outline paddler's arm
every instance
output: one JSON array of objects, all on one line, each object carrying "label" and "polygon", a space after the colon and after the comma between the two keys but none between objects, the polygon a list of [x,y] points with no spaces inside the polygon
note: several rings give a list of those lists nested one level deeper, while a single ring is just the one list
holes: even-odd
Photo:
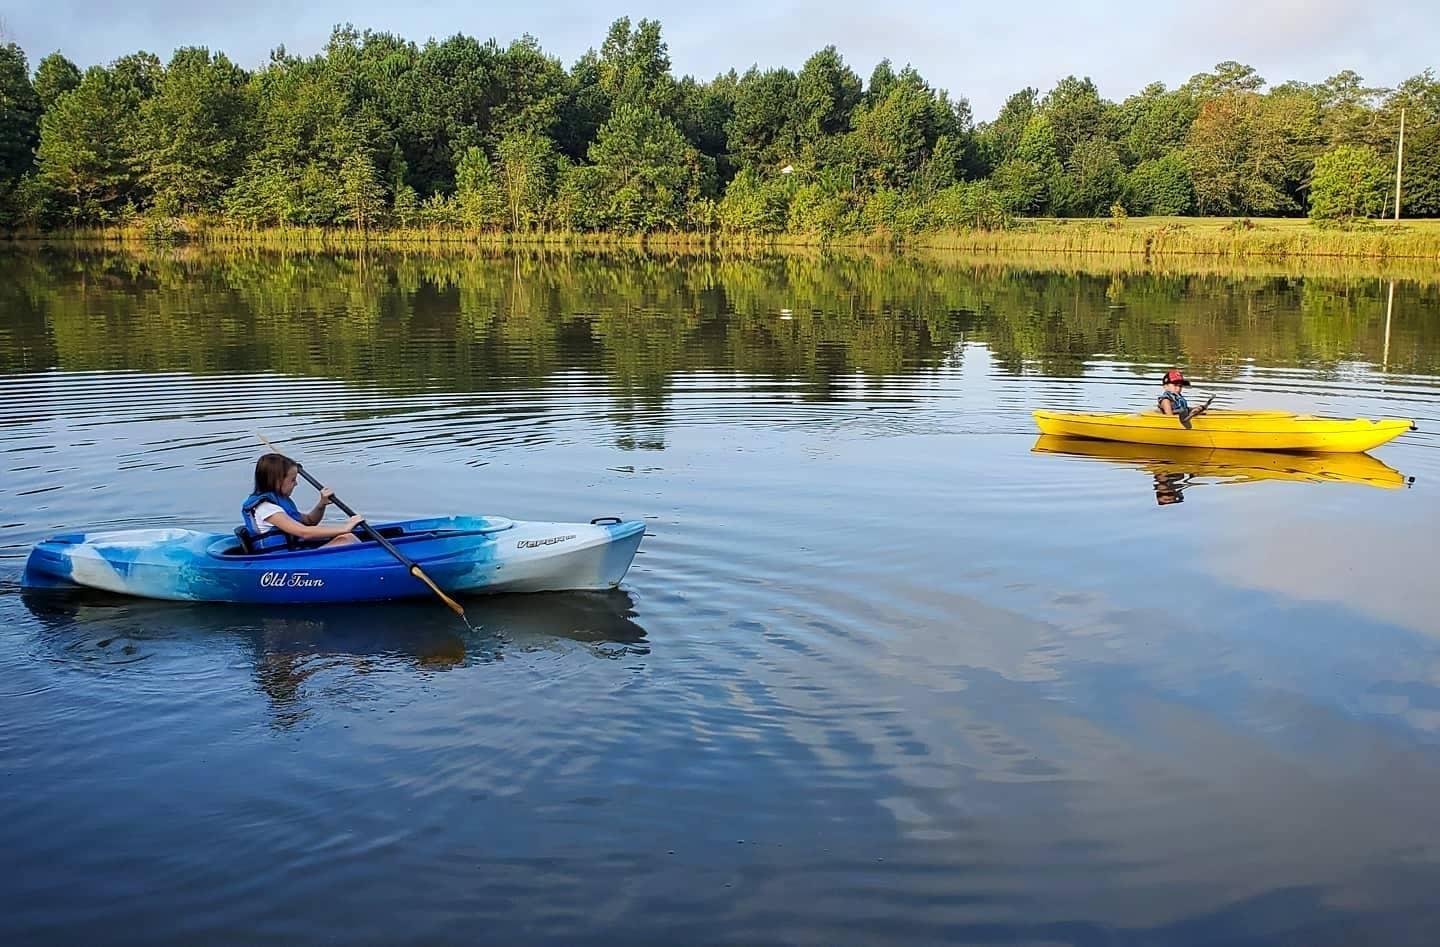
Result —
[{"label": "paddler's arm", "polygon": [[1174,409],[1172,401],[1168,398],[1161,398],[1157,400],[1157,405],[1160,412],[1165,415],[1177,417],[1183,427],[1187,429],[1191,427],[1189,418],[1196,412],[1191,411],[1181,412],[1177,413]]},{"label": "paddler's arm", "polygon": [[331,500],[334,491],[327,487],[322,489],[319,499],[315,507],[301,517],[304,525],[313,526],[317,525],[323,520],[325,511]]},{"label": "paddler's arm", "polygon": [[294,537],[305,540],[327,540],[352,531],[360,525],[362,518],[358,516],[352,516],[339,526],[326,527],[297,522],[282,511],[268,518],[267,522],[280,531]]}]

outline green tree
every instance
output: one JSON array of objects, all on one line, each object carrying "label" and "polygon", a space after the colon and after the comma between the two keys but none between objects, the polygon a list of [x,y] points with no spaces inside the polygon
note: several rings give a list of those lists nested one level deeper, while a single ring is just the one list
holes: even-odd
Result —
[{"label": "green tree", "polygon": [[795,128],[791,121],[796,97],[796,76],[787,69],[772,69],[763,73],[753,67],[737,82],[733,114],[727,126],[728,148],[742,167],[759,167],[770,173],[799,159],[799,144],[794,135]]},{"label": "green tree", "polygon": [[213,56],[203,48],[178,49],[158,84],[157,92],[142,105],[137,154],[142,182],[153,192],[155,205],[169,212],[197,211],[216,207],[222,194],[231,187],[243,168],[251,127],[253,104],[246,74],[221,54]]},{"label": "green tree", "polygon": [[49,202],[73,223],[113,220],[122,205],[136,196],[134,144],[138,125],[141,89],[134,83],[134,73],[92,66],[74,90],[61,96],[42,118],[40,143],[36,153],[39,181],[46,190]]},{"label": "green tree", "polygon": [[555,219],[560,225],[576,230],[590,230],[597,229],[604,225],[608,197],[601,192],[606,183],[606,176],[604,171],[591,165],[576,164],[563,157],[557,161],[556,176],[556,195],[552,211]]},{"label": "green tree", "polygon": [[419,213],[421,221],[428,225],[438,227],[458,226],[464,223],[459,212],[457,200],[442,194],[434,194],[424,199],[421,203]]},{"label": "green tree", "polygon": [[1252,92],[1240,92],[1210,99],[1203,104],[1186,140],[1185,159],[1191,175],[1197,209],[1204,214],[1276,214],[1295,209],[1316,138],[1318,108],[1310,98],[1294,95],[1262,96]]},{"label": "green tree", "polygon": [[912,188],[921,200],[926,200],[936,193],[958,182],[965,160],[965,154],[958,140],[950,134],[940,134],[929,154],[924,160],[912,183]]},{"label": "green tree", "polygon": [[412,106],[408,97],[411,87],[408,81],[419,57],[419,50],[415,44],[391,33],[367,30],[362,32],[347,23],[334,29],[324,51],[325,67],[354,110],[370,108],[389,134],[395,132]]},{"label": "green tree", "polygon": [[379,119],[374,109],[354,108],[345,91],[345,77],[332,70],[324,56],[301,60],[279,51],[273,56],[271,64],[251,78],[251,92],[256,102],[258,148],[252,154],[225,203],[249,222],[310,225],[335,224],[346,203],[340,186],[341,168],[350,155],[365,153],[375,164],[380,157],[388,158],[393,145],[377,126]]},{"label": "green tree", "polygon": [[722,228],[730,232],[768,234],[780,233],[785,229],[790,215],[790,201],[792,186],[782,175],[775,175],[766,180],[756,168],[746,168],[741,170],[727,188],[718,208],[719,221]]},{"label": "green tree", "polygon": [[1378,109],[1384,90],[1366,87],[1361,76],[1352,70],[1343,70],[1312,89],[1312,93],[1317,100],[1320,111],[1320,139],[1330,145],[1352,144],[1377,147],[1388,141],[1387,124]]},{"label": "green tree", "polygon": [[707,179],[698,151],[686,141],[676,126],[652,107],[621,104],[601,130],[588,155],[597,172],[595,183],[599,186],[600,226],[624,231],[635,232],[682,227],[689,217],[691,204],[708,195]]},{"label": "green tree", "polygon": [[667,44],[662,39],[660,22],[643,18],[633,28],[627,16],[614,21],[602,46],[597,64],[599,83],[614,108],[628,105],[648,107],[667,115],[675,104],[676,83],[671,75]]},{"label": "green tree", "polygon": [[420,218],[420,203],[417,191],[409,184],[401,182],[394,187],[394,194],[392,204],[392,213],[399,226],[406,228],[413,226]]},{"label": "green tree", "polygon": [[464,224],[472,228],[495,228],[503,225],[506,218],[505,197],[503,187],[483,150],[473,146],[466,150],[457,164],[455,173],[457,206],[459,215]]},{"label": "green tree", "polygon": [[1126,99],[1119,108],[1117,121],[1121,130],[1120,141],[1123,156],[1132,164],[1159,159],[1182,149],[1191,125],[1199,111],[1199,103],[1186,88],[1168,93],[1162,83],[1152,83],[1139,94]]},{"label": "green tree", "polygon": [[1407,128],[1405,161],[1402,176],[1401,205],[1403,214],[1408,217],[1440,217],[1440,124],[1430,123],[1411,131]]},{"label": "green tree", "polygon": [[1431,121],[1440,121],[1440,80],[1432,69],[1428,69],[1407,79],[1394,89],[1386,103],[1387,107],[1392,110],[1402,106],[1421,113]]},{"label": "green tree", "polygon": [[255,159],[250,162],[241,176],[222,198],[222,207],[225,214],[236,222],[252,226],[288,222],[289,192],[290,180],[285,168],[273,161]]},{"label": "green tree", "polygon": [[[795,233],[810,233],[826,239],[853,228],[852,214],[857,200],[851,185],[851,176],[844,166],[823,168],[808,179],[794,186],[789,201],[789,213],[785,229]],[[728,188],[725,197],[730,197]]]},{"label": "green tree", "polygon": [[1401,108],[1405,110],[1406,134],[1401,203],[1403,215],[1410,217],[1440,216],[1440,80],[1433,71],[1427,70],[1402,82],[1385,100],[1382,120],[1387,135],[1381,147],[1388,160],[1393,162],[1396,150]]},{"label": "green tree", "polygon": [[74,89],[81,83],[82,75],[77,66],[57,51],[44,57],[37,66],[33,84],[40,103],[41,111],[47,111],[52,108],[61,95]]},{"label": "green tree", "polygon": [[593,49],[586,52],[572,67],[567,77],[568,94],[560,109],[556,138],[560,154],[573,161],[583,159],[590,144],[594,141],[599,128],[609,117],[612,103],[600,82],[599,56]]},{"label": "green tree", "polygon": [[982,173],[988,174],[1012,156],[1019,143],[1030,120],[1038,110],[1039,94],[1037,89],[1026,88],[1008,97],[996,119],[992,122],[981,126],[977,133],[977,145]]},{"label": "green tree", "polygon": [[570,91],[568,78],[559,60],[544,53],[535,37],[526,35],[502,50],[495,49],[490,68],[492,105],[484,117],[482,143],[493,150],[507,136],[526,133],[549,138],[555,134]]},{"label": "green tree", "polygon": [[410,170],[411,183],[422,193],[447,192],[455,187],[454,175],[457,162],[469,147],[481,145],[492,98],[491,85],[493,50],[466,36],[456,35],[439,42],[431,41],[420,50],[412,67],[399,80],[407,106],[396,131]]},{"label": "green tree", "polygon": [[1264,87],[1265,81],[1253,67],[1231,60],[1219,63],[1211,72],[1196,74],[1186,83],[1185,89],[1201,100],[1247,93],[1255,93]]},{"label": "green tree", "polygon": [[907,68],[892,81],[885,83],[885,91],[862,103],[853,113],[850,152],[862,172],[877,187],[904,188],[912,184],[924,165],[934,157],[936,143],[944,136],[950,136],[952,145],[942,157],[952,164],[941,176],[953,180],[957,154],[954,142],[963,135],[968,136],[968,105],[953,104],[944,92],[937,93],[913,70]]},{"label": "green tree", "polygon": [[1314,220],[1352,220],[1356,218],[1376,216],[1383,210],[1390,182],[1388,168],[1371,149],[1353,145],[1340,145],[1323,154],[1315,161],[1309,215]]},{"label": "green tree", "polygon": [[1143,161],[1123,178],[1121,201],[1130,213],[1142,215],[1177,216],[1189,213],[1193,206],[1193,191],[1188,171],[1183,160],[1177,154],[1168,154],[1162,157]]},{"label": "green tree", "polygon": [[727,140],[727,128],[734,115],[739,78],[733,70],[707,83],[700,83],[687,76],[678,83],[674,120],[688,141],[717,164],[721,180],[727,180],[733,176],[733,164],[728,153]]},{"label": "green tree", "polygon": [[363,235],[380,221],[386,206],[385,190],[372,160],[366,153],[356,153],[347,157],[341,165],[340,182],[343,204],[339,220],[353,224]]},{"label": "green tree", "polygon": [[112,63],[109,70],[117,87],[128,103],[136,107],[142,102],[156,93],[164,71],[163,65],[157,55],[144,51],[139,51],[119,58]]},{"label": "green tree", "polygon": [[554,159],[553,144],[549,138],[532,132],[515,132],[501,141],[497,152],[499,181],[503,189],[508,210],[510,227],[515,230],[536,225],[541,218],[545,203],[550,193]]},{"label": "green tree", "polygon": [[1078,143],[1073,150],[1066,168],[1065,181],[1064,209],[1067,213],[1083,216],[1099,216],[1106,213],[1119,195],[1123,169],[1115,144],[1101,138],[1092,138]]},{"label": "green tree", "polygon": [[[342,54],[349,65],[344,75],[361,77],[341,84],[354,111],[373,104],[376,127],[395,138],[410,169],[410,181],[422,191],[450,191],[454,186],[454,169],[469,147],[480,147],[492,154],[507,135],[526,132],[547,136],[565,135],[564,126],[572,120],[573,83],[558,59],[546,54],[533,36],[526,35],[503,48],[493,40],[483,43],[461,34],[417,48],[401,45],[384,35],[365,34],[358,40],[338,32],[330,60]],[[370,145],[378,153],[381,142]]]},{"label": "green tree", "polygon": [[866,88],[862,100],[868,104],[876,101],[885,96],[898,77],[890,60],[886,58],[881,60],[874,68],[866,84]]},{"label": "green tree", "polygon": [[931,201],[931,212],[936,225],[942,228],[991,230],[1004,228],[1009,221],[1001,194],[989,181],[958,183],[938,193]]},{"label": "green tree", "polygon": [[0,204],[7,201],[22,177],[32,166],[39,131],[40,101],[30,81],[25,53],[15,43],[0,45]]},{"label": "green tree", "polygon": [[814,146],[825,138],[840,135],[849,130],[852,114],[861,97],[862,90],[860,77],[847,66],[834,46],[828,46],[810,56],[795,79],[793,90],[795,96],[792,109],[796,142],[802,146]]},{"label": "green tree", "polygon": [[1083,142],[1108,137],[1110,104],[1101,99],[1094,84],[1089,78],[1079,79],[1072,75],[1062,80],[1041,101],[1040,108],[1045,114],[1053,130],[1057,155],[1062,163],[1068,163],[1074,150]]},{"label": "green tree", "polygon": [[996,169],[992,178],[1006,212],[1018,214],[1035,214],[1051,204],[1054,190],[1062,171],[1055,147],[1053,130],[1046,115],[1035,113],[1027,124],[1011,156]]}]

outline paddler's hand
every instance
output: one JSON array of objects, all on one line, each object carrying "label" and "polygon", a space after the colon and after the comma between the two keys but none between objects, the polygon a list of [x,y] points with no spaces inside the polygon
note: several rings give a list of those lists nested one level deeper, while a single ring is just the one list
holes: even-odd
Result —
[{"label": "paddler's hand", "polygon": [[348,518],[343,525],[346,532],[354,532],[363,522],[363,516],[355,515]]},{"label": "paddler's hand", "polygon": [[333,490],[328,487],[324,487],[320,492],[320,502],[322,506],[329,506],[333,501]]}]

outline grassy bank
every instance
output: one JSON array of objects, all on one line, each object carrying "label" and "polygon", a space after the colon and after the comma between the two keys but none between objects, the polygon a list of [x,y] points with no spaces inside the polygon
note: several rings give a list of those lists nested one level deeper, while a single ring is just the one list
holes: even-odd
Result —
[{"label": "grassy bank", "polygon": [[691,232],[667,232],[641,235],[563,231],[470,231],[453,227],[393,228],[367,231],[318,227],[248,228],[197,220],[176,220],[160,225],[144,222],[115,227],[12,235],[12,239],[50,243],[76,240],[109,243],[187,242],[217,247],[232,246],[316,249],[351,249],[365,246],[475,248],[540,247],[601,249],[756,250],[790,247],[898,247],[980,254],[1044,254],[1060,256],[1110,255],[1160,262],[1194,258],[1216,261],[1311,259],[1440,263],[1440,220],[1374,221],[1349,229],[1317,227],[1305,219],[1142,217],[1118,219],[1021,219],[1005,230],[969,230],[902,235],[886,233],[826,235],[788,234],[765,236]]},{"label": "grassy bank", "polygon": [[1329,258],[1364,260],[1410,260],[1440,262],[1440,220],[1373,221],[1355,229],[1321,228],[1304,219],[1143,217],[1114,220],[1078,219],[1025,220],[1013,229],[997,231],[968,231],[925,235],[917,243],[928,248],[975,252],[1126,255],[1152,259],[1191,257],[1234,260],[1252,259]]}]

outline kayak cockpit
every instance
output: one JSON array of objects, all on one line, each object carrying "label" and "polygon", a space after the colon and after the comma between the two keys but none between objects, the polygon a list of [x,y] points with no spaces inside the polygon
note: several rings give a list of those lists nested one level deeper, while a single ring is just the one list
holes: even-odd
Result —
[{"label": "kayak cockpit", "polygon": [[[466,517],[460,516],[377,524],[373,528],[392,544],[401,549],[422,542],[491,534],[512,528],[515,521],[501,517]],[[326,546],[324,542],[299,544],[289,547],[282,546],[252,551],[245,549],[240,536],[226,536],[211,542],[206,551],[209,556],[227,560],[277,560],[300,556],[308,557],[366,551],[380,546],[375,540],[362,536],[361,542],[338,546]]]}]

